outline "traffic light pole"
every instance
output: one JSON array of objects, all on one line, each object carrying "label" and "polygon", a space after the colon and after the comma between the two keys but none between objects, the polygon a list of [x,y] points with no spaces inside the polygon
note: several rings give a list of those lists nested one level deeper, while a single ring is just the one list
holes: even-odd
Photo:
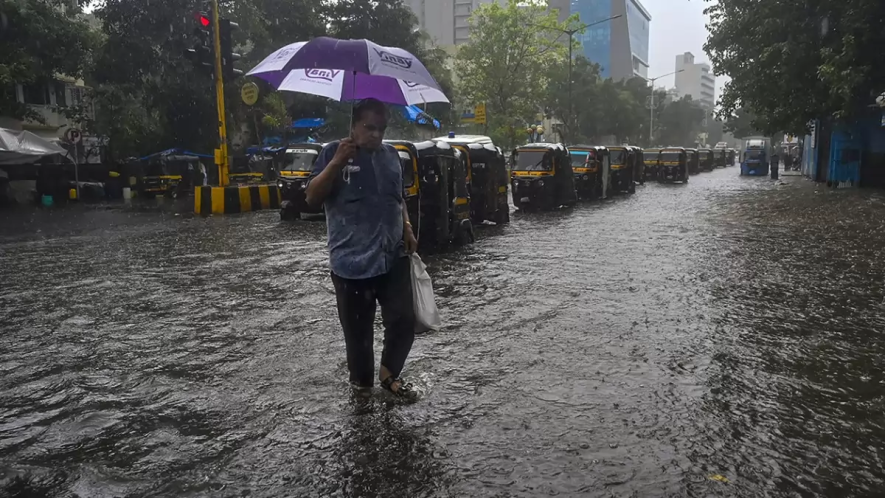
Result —
[{"label": "traffic light pole", "polygon": [[229,162],[225,104],[221,47],[220,28],[218,6],[218,0],[212,0],[212,14],[214,55],[215,77],[220,147],[216,152],[216,162],[219,172],[219,186],[229,186]]}]

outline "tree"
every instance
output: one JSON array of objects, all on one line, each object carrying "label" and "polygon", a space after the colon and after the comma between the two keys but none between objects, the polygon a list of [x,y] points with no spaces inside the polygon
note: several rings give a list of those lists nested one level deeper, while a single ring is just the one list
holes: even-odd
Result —
[{"label": "tree", "polygon": [[737,108],[734,113],[726,118],[724,122],[724,130],[732,134],[737,138],[742,138],[762,134],[755,126],[756,116],[745,107]]},{"label": "tree", "polygon": [[682,98],[674,101],[664,106],[659,116],[660,129],[657,133],[658,143],[677,146],[694,144],[698,135],[703,129],[703,123],[706,111],[694,102],[689,94]]},{"label": "tree", "polygon": [[76,19],[70,3],[59,0],[0,0],[0,81],[0,115],[22,120],[42,121],[42,117],[27,106],[18,102],[15,93],[15,85],[46,85],[59,75],[75,78],[81,77],[89,61],[90,51],[98,41],[87,24]]},{"label": "tree", "polygon": [[554,67],[562,65],[568,50],[559,37],[566,27],[565,23],[559,23],[555,12],[548,13],[544,5],[509,0],[504,7],[495,3],[481,5],[470,17],[471,34],[470,43],[460,48],[455,63],[459,78],[459,92],[464,104],[471,106],[477,103],[486,103],[490,132],[497,142],[508,148],[515,146],[524,133],[526,123],[533,121],[545,96],[547,84]]},{"label": "tree", "polygon": [[547,109],[551,114],[562,119],[563,124],[559,134],[566,143],[583,143],[596,136],[601,121],[598,114],[600,102],[599,91],[601,67],[580,55],[574,59],[572,69],[572,77],[571,100],[568,82],[568,59],[566,58],[552,67],[545,100]]},{"label": "tree", "polygon": [[880,28],[885,15],[885,4],[879,0],[810,0],[800,3],[777,0],[762,2],[755,0],[720,0],[706,9],[710,17],[710,36],[705,48],[718,74],[728,74],[732,79],[726,86],[720,100],[720,116],[727,118],[743,106],[757,115],[753,126],[768,135],[780,130],[796,134],[802,134],[812,119],[833,117],[847,119],[863,114],[885,88],[885,53],[880,48],[885,45],[885,32]]}]

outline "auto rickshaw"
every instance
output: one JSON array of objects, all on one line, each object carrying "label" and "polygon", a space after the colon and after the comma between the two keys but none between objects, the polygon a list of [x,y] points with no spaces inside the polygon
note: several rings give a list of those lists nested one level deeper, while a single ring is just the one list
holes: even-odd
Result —
[{"label": "auto rickshaw", "polygon": [[405,141],[384,141],[396,149],[399,155],[403,171],[404,198],[421,247],[434,246],[443,246],[449,243],[464,244],[474,241],[473,227],[470,218],[470,200],[465,156],[445,142],[432,140],[416,143]]},{"label": "auto rickshaw", "polygon": [[690,148],[684,148],[687,154],[688,168],[690,175],[696,175],[701,172],[700,161],[700,155],[698,149]]},{"label": "auto rickshaw", "polygon": [[300,219],[301,212],[314,214],[322,212],[322,208],[316,209],[308,206],[306,200],[306,190],[309,177],[323,145],[315,143],[303,143],[289,146],[276,152],[274,156],[274,168],[278,172],[277,184],[280,190],[280,219],[286,221]]},{"label": "auto rickshaw", "polygon": [[643,152],[643,160],[645,167],[645,175],[646,179],[658,179],[658,174],[659,158],[661,149],[645,149]]},{"label": "auto rickshaw", "polygon": [[535,143],[521,146],[512,152],[512,168],[511,175],[513,200],[518,209],[536,208],[549,209],[564,205],[574,205],[577,200],[574,174],[567,148],[561,144]]},{"label": "auto rickshaw", "polygon": [[568,148],[575,179],[577,195],[579,199],[593,200],[605,198],[610,189],[610,158],[608,148],[601,146],[575,145]]},{"label": "auto rickshaw", "polygon": [[493,144],[491,138],[483,136],[441,137],[433,140],[445,142],[462,153],[467,159],[467,176],[470,187],[470,211],[473,224],[481,224],[485,221],[492,221],[498,224],[504,224],[510,221],[509,205],[507,191],[509,183],[504,156],[500,149]]},{"label": "auto rickshaw", "polygon": [[719,149],[714,149],[715,167],[723,168],[728,166],[728,154],[726,149],[721,148]]},{"label": "auto rickshaw", "polygon": [[643,149],[636,146],[629,146],[630,152],[628,155],[628,160],[632,162],[634,177],[634,183],[637,183],[641,185],[645,183],[645,178],[646,176]]},{"label": "auto rickshaw", "polygon": [[635,152],[631,146],[617,146],[615,147],[609,147],[611,166],[611,183],[613,192],[635,193]]},{"label": "auto rickshaw", "polygon": [[713,150],[704,148],[698,149],[700,165],[700,170],[707,172],[713,171],[715,167],[715,156]]},{"label": "auto rickshaw", "polygon": [[265,159],[264,155],[255,155],[251,156],[241,156],[233,157],[230,167],[229,176],[230,185],[255,185],[265,183],[270,180],[269,173],[270,165],[270,158]]},{"label": "auto rickshaw", "polygon": [[675,147],[661,149],[659,153],[658,171],[658,175],[657,179],[659,183],[670,183],[677,182],[688,183],[690,175],[689,168],[689,152],[683,148]]},{"label": "auto rickshaw", "polygon": [[186,196],[193,190],[193,186],[198,183],[196,179],[197,175],[202,175],[200,165],[200,156],[183,153],[160,153],[147,157],[143,166],[143,175],[138,186],[138,195],[147,198],[153,198],[159,195],[172,198],[176,198]]},{"label": "auto rickshaw", "polygon": [[728,151],[728,166],[734,166],[737,157],[737,153],[735,149],[731,149],[726,150]]}]

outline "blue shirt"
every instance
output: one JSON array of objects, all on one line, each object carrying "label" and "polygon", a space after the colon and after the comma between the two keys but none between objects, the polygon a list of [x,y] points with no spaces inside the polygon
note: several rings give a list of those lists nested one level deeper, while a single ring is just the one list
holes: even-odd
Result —
[{"label": "blue shirt", "polygon": [[[329,195],[324,203],[327,225],[331,271],[337,276],[348,279],[365,279],[388,273],[398,258],[405,256],[403,237],[403,186],[401,165],[398,154],[392,146],[385,144],[375,152],[359,148],[356,156],[339,174]],[[311,179],[321,173],[333,158],[338,147],[338,142],[331,142],[322,149],[311,173]]]}]

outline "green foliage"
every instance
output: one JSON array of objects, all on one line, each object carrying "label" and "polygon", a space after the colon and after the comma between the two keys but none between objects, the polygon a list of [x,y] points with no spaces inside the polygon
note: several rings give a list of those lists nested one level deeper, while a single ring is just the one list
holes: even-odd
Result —
[{"label": "green foliage", "polygon": [[[0,115],[21,119],[42,120],[39,115],[16,100],[15,85],[46,84],[59,75],[75,78],[81,77],[90,59],[90,51],[98,41],[85,23],[75,18],[69,3],[58,0],[0,0],[0,80]],[[67,5],[67,14],[61,7]]]},{"label": "green foliage", "polygon": [[733,134],[736,138],[740,138],[752,136],[757,136],[763,134],[759,130],[755,128],[753,124],[756,120],[755,115],[747,109],[742,107],[737,109],[724,123],[724,130]]},{"label": "green foliage", "polygon": [[751,126],[768,135],[780,130],[798,134],[803,133],[811,119],[832,117],[846,119],[863,114],[885,88],[885,31],[881,28],[885,15],[885,3],[880,0],[811,0],[804,2],[741,0],[719,0],[708,8],[710,36],[705,48],[718,73],[731,76],[720,101],[720,115],[728,119],[742,107],[756,115]]},{"label": "green foliage", "polygon": [[700,131],[704,129],[702,125],[706,112],[694,102],[690,96],[686,96],[665,106],[659,115],[658,122],[661,130],[656,131],[656,141],[663,145],[687,145],[694,144]]},{"label": "green foliage", "polygon": [[470,18],[471,28],[470,43],[460,48],[456,60],[456,68],[459,80],[459,96],[463,104],[470,105],[486,102],[490,133],[497,142],[508,148],[515,146],[524,135],[525,123],[532,121],[545,97],[547,84],[555,66],[561,66],[568,50],[559,37],[568,25],[558,22],[557,13],[548,13],[545,7],[535,4],[521,4],[515,0],[510,0],[503,7],[495,3],[481,5]]}]

